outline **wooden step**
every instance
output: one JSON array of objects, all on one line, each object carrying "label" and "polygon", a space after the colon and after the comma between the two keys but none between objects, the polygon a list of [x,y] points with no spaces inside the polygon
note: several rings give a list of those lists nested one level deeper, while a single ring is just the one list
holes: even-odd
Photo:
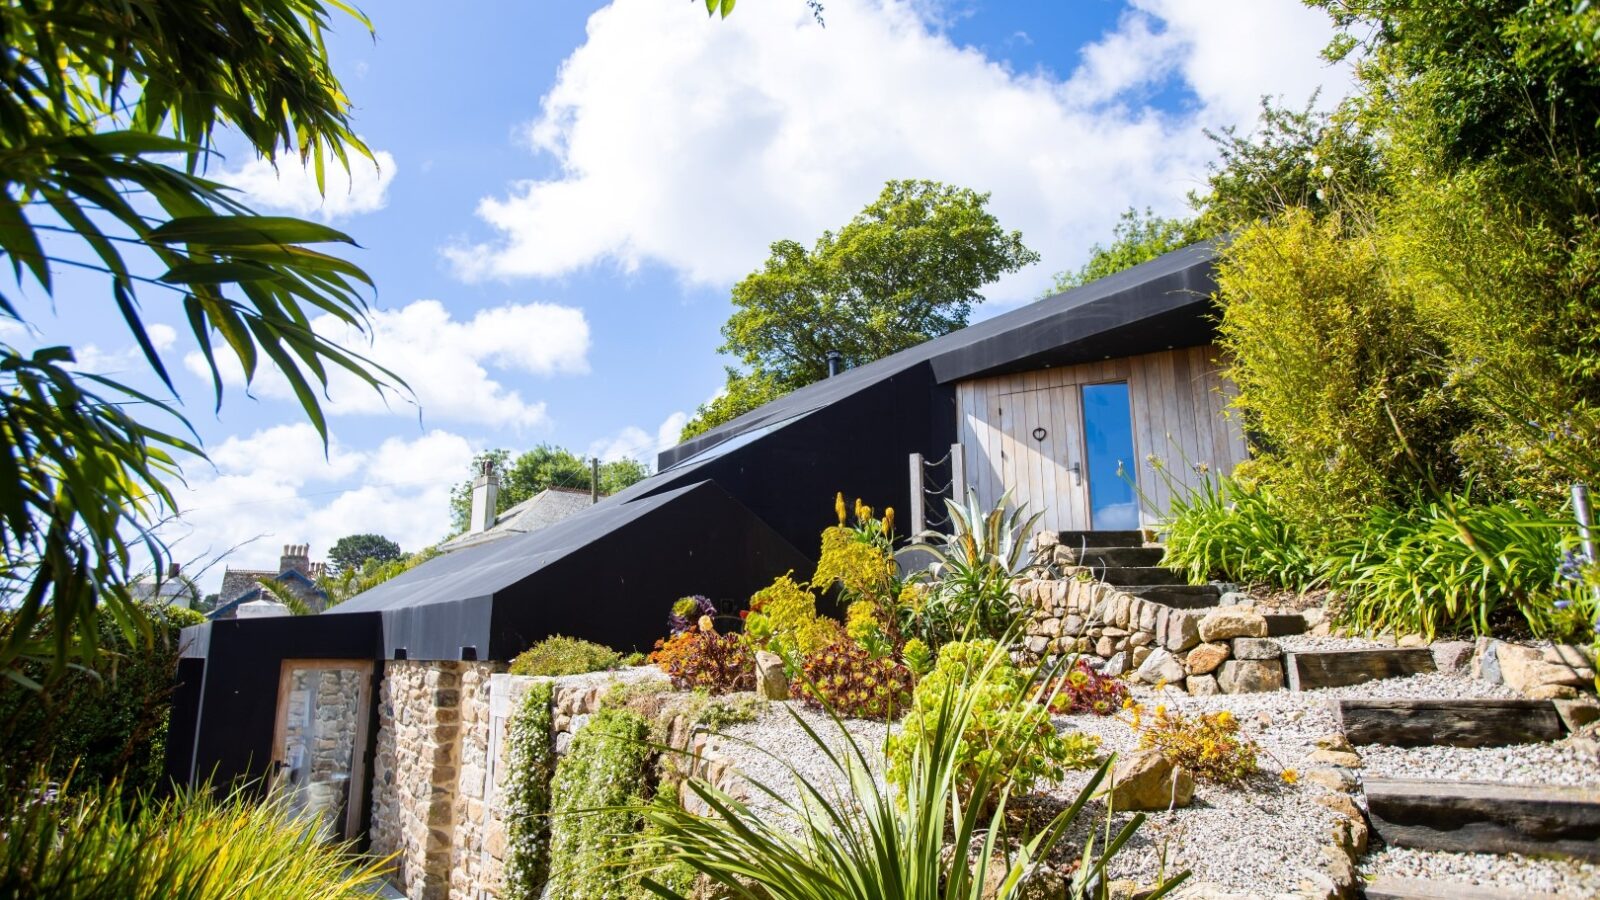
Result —
[{"label": "wooden step", "polygon": [[1556,854],[1600,861],[1600,791],[1589,789],[1534,787],[1472,782],[1366,778],[1364,788],[1372,827],[1390,845],[1420,849],[1482,853]]},{"label": "wooden step", "polygon": [[1128,585],[1118,588],[1122,591],[1165,606],[1180,609],[1203,609],[1218,605],[1221,593],[1216,587],[1209,585]]},{"label": "wooden step", "polygon": [[1145,542],[1144,532],[1135,530],[1113,531],[1058,531],[1057,537],[1060,544],[1073,548],[1142,547]]},{"label": "wooden step", "polygon": [[[1505,900],[1509,894],[1503,887],[1488,887],[1457,882],[1402,878],[1384,876],[1376,879],[1366,885],[1363,892],[1366,900]],[[1521,900],[1564,900],[1560,895],[1541,893],[1529,893],[1518,888],[1514,895]]]},{"label": "wooden step", "polygon": [[1281,637],[1302,634],[1307,631],[1306,621],[1302,615],[1295,613],[1290,614],[1264,614],[1268,627],[1268,637]]},{"label": "wooden step", "polygon": [[1438,745],[1473,748],[1491,747],[1559,740],[1564,734],[1564,727],[1555,705],[1548,701],[1484,699],[1474,700],[1348,700],[1337,700],[1336,709],[1341,727],[1350,743],[1356,745],[1379,744],[1402,747],[1434,746]]},{"label": "wooden step", "polygon": [[1097,572],[1098,577],[1104,582],[1117,586],[1158,586],[1162,585],[1187,586],[1187,579],[1184,573],[1177,570],[1160,567],[1112,567]]},{"label": "wooden step", "polygon": [[1080,551],[1074,548],[1075,557],[1080,565],[1102,568],[1117,567],[1137,567],[1158,566],[1164,555],[1164,549],[1157,547],[1091,547]]},{"label": "wooden step", "polygon": [[1428,648],[1383,648],[1359,650],[1289,652],[1285,655],[1289,689],[1297,691],[1353,685],[1386,678],[1402,677],[1437,671],[1432,654]]}]

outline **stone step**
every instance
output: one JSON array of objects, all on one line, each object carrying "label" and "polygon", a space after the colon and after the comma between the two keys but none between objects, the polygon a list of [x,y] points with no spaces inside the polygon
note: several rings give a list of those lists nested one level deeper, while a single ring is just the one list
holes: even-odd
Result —
[{"label": "stone step", "polygon": [[1146,537],[1142,531],[1134,530],[1112,531],[1107,530],[1093,531],[1074,530],[1056,532],[1060,544],[1073,548],[1144,547]]},{"label": "stone step", "polygon": [[1268,637],[1279,637],[1302,634],[1308,630],[1306,620],[1302,615],[1295,613],[1288,614],[1264,614],[1268,627]]},{"label": "stone step", "polygon": [[1600,790],[1539,787],[1470,782],[1366,778],[1364,788],[1371,824],[1382,840],[1394,846],[1454,852],[1539,855],[1556,854],[1600,861]]},{"label": "stone step", "polygon": [[1100,580],[1118,587],[1129,585],[1149,587],[1162,585],[1187,586],[1187,579],[1184,573],[1177,570],[1161,567],[1110,567],[1096,573]]},{"label": "stone step", "polygon": [[1180,609],[1201,609],[1217,606],[1221,595],[1220,589],[1212,585],[1130,585],[1118,587],[1122,591],[1165,606]]},{"label": "stone step", "polygon": [[[1507,896],[1506,889],[1499,887],[1487,887],[1459,882],[1381,876],[1368,883],[1363,892],[1366,900],[1504,900]],[[1528,893],[1519,888],[1515,893],[1519,900],[1564,900],[1560,895],[1542,893]]]},{"label": "stone step", "polygon": [[1290,690],[1299,691],[1320,688],[1348,686],[1386,678],[1402,677],[1437,671],[1430,649],[1422,648],[1382,648],[1362,650],[1312,651],[1291,652],[1286,654],[1286,669]]},{"label": "stone step", "polygon": [[1555,705],[1548,701],[1484,699],[1452,700],[1415,699],[1397,700],[1348,699],[1336,701],[1336,714],[1346,738],[1354,745],[1379,744],[1402,747],[1434,746],[1439,745],[1471,748],[1492,747],[1559,740],[1566,733]]},{"label": "stone step", "polygon": [[1160,547],[1091,547],[1080,551],[1074,550],[1079,565],[1101,568],[1120,567],[1153,567],[1159,565],[1165,551]]}]

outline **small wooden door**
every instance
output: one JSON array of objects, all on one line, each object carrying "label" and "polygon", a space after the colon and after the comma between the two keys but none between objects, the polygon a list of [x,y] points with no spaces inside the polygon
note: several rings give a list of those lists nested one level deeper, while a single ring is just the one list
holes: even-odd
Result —
[{"label": "small wooden door", "polygon": [[329,840],[352,840],[359,832],[363,801],[364,769],[373,664],[369,661],[345,660],[285,660],[281,669],[273,755],[272,792],[282,797],[293,814],[317,821],[320,833]]},{"label": "small wooden door", "polygon": [[1084,472],[1081,405],[1077,386],[1066,386],[1001,394],[996,397],[992,420],[1002,433],[1000,483],[1011,488],[1014,504],[1026,503],[1028,515],[1044,511],[1038,526],[1040,530],[1076,530],[1089,528],[1089,507]]}]

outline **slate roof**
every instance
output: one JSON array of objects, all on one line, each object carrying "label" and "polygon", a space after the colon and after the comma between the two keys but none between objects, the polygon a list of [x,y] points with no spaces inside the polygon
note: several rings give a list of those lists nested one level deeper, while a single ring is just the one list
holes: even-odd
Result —
[{"label": "slate roof", "polygon": [[564,488],[549,488],[511,507],[499,516],[495,524],[483,532],[462,534],[440,544],[438,549],[448,552],[518,534],[533,532],[553,524],[594,505],[590,491]]}]

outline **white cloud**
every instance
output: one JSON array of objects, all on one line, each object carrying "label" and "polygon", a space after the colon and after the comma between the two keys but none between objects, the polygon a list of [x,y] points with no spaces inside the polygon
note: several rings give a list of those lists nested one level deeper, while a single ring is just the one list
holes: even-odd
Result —
[{"label": "white cloud", "polygon": [[[589,326],[581,309],[543,303],[512,304],[478,311],[468,320],[458,320],[437,300],[419,300],[399,309],[374,312],[371,317],[372,341],[328,315],[312,320],[315,330],[396,373],[408,384],[426,418],[521,428],[538,426],[546,422],[545,404],[524,399],[520,392],[503,384],[504,372],[548,376],[588,372]],[[333,369],[325,409],[332,415],[371,414],[416,415],[407,398],[380,395],[348,373]],[[294,395],[279,372],[263,368],[251,390],[260,396],[287,399]],[[237,387],[244,385],[243,373],[235,361],[221,357],[225,383]],[[185,356],[185,365],[199,377],[210,378],[205,361],[197,351]]]},{"label": "white cloud", "polygon": [[[285,543],[309,543],[314,560],[322,558],[335,540],[351,533],[377,532],[412,551],[443,538],[449,531],[449,490],[468,468],[474,449],[464,437],[437,429],[412,439],[390,438],[371,451],[355,450],[333,438],[326,451],[315,431],[304,423],[267,428],[247,436],[233,436],[209,451],[214,467],[191,466],[187,486],[177,485],[175,494],[181,516],[161,529],[178,560],[207,560],[241,543],[250,542],[225,560],[232,568],[271,568]],[[207,590],[214,590],[222,571],[220,564],[201,579]]]},{"label": "white cloud", "polygon": [[[148,363],[142,350],[136,345],[131,345],[118,350],[106,350],[95,344],[91,343],[73,348],[75,361],[72,366],[76,370],[99,375],[124,375],[137,370],[148,370]],[[145,326],[146,336],[157,352],[169,350],[175,345],[177,334],[173,327],[162,323],[151,323]]]},{"label": "white cloud", "polygon": [[[1332,34],[1324,13],[1277,0],[1200,4],[1169,0],[1138,0],[1113,32],[1084,50],[1081,66],[1066,77],[1017,73],[947,39],[922,4],[903,0],[839,0],[828,4],[827,28],[817,27],[803,4],[754,3],[726,21],[709,22],[688,4],[617,0],[589,18],[586,42],[567,58],[537,117],[523,129],[529,145],[558,163],[556,176],[516,182],[504,196],[482,199],[477,210],[496,237],[445,250],[463,278],[553,277],[605,261],[628,270],[648,262],[668,265],[690,283],[725,285],[756,267],[775,238],[811,239],[849,219],[891,178],[926,177],[992,192],[991,210],[1045,255],[1044,265],[998,284],[991,295],[1008,300],[1032,296],[1053,271],[1079,264],[1090,243],[1106,238],[1119,213],[1130,205],[1178,213],[1186,193],[1200,184],[1212,150],[1201,129],[1253,120],[1261,94],[1280,94],[1296,105],[1324,82],[1326,102],[1348,91],[1348,73],[1327,69],[1314,53]],[[1185,82],[1199,102],[1165,113],[1143,102],[1175,77]]]},{"label": "white cloud", "polygon": [[298,216],[316,216],[327,222],[382,209],[386,205],[388,188],[398,169],[392,153],[380,150],[373,153],[373,160],[351,154],[348,171],[334,159],[325,164],[325,192],[318,192],[313,168],[290,154],[280,158],[276,164],[263,158],[253,159],[237,170],[220,173],[216,180],[238,189],[252,205],[290,212]]},{"label": "white cloud", "polygon": [[658,453],[677,444],[683,428],[690,416],[686,413],[679,411],[671,414],[659,425],[653,435],[636,426],[625,427],[615,435],[591,443],[586,454],[608,462],[624,458],[636,459],[654,468]]}]

